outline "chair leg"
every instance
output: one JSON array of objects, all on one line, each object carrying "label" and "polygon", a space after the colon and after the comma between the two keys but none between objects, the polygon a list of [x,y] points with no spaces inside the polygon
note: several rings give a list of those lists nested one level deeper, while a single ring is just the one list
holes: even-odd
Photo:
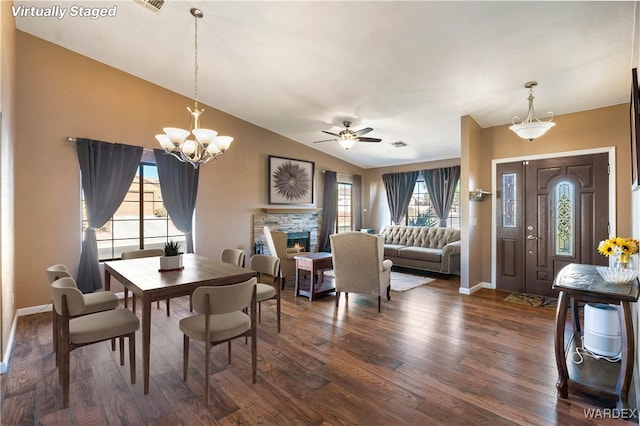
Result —
[{"label": "chair leg", "polygon": [[131,380],[131,384],[135,384],[136,382],[135,356],[135,332],[128,335],[129,353],[130,370]]},{"label": "chair leg", "polygon": [[259,302],[258,305],[258,322],[261,323],[261,302]]},{"label": "chair leg", "polygon": [[63,407],[67,409],[69,405],[69,401],[70,363],[70,355],[69,351],[68,334],[60,339],[59,350],[61,358],[60,361],[59,378],[62,383],[63,391]]},{"label": "chair leg", "polygon": [[209,405],[210,397],[210,386],[209,382],[210,378],[209,379],[210,373],[210,352],[211,346],[210,342],[205,342],[205,397],[206,405]]},{"label": "chair leg", "polygon": [[124,308],[128,308],[128,293],[129,293],[127,288],[125,286],[124,291]]},{"label": "chair leg", "polygon": [[228,343],[228,363],[231,364],[231,355],[232,357],[231,350],[231,340],[229,340]]},{"label": "chair leg", "polygon": [[277,302],[277,328],[279,334],[281,331],[281,299],[280,295],[278,295]]},{"label": "chair leg", "polygon": [[381,297],[382,296],[378,295],[378,311],[380,314],[381,310]]},{"label": "chair leg", "polygon": [[120,336],[119,338],[120,354],[120,365],[123,366],[124,364],[124,336]]},{"label": "chair leg", "polygon": [[58,321],[58,316],[54,308],[52,311],[52,343],[53,349],[55,356],[56,366],[58,366],[58,347],[59,333],[60,333]]},{"label": "chair leg", "polygon": [[187,382],[188,372],[189,349],[189,339],[188,335],[184,334],[183,343],[183,380]]},{"label": "chair leg", "polygon": [[170,299],[166,299],[166,314],[168,318],[170,315]]},{"label": "chair leg", "polygon": [[340,292],[336,291],[335,306],[337,308],[339,304]]},{"label": "chair leg", "polygon": [[284,290],[285,288],[285,279],[283,276],[281,279],[281,289]]}]

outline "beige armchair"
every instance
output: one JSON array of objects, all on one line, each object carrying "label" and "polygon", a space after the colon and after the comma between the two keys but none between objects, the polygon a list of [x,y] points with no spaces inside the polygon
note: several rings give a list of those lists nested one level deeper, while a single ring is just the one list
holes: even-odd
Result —
[{"label": "beige armchair", "polygon": [[280,276],[282,283],[282,287],[284,290],[285,282],[285,277],[294,277],[296,273],[296,261],[294,257],[300,254],[299,250],[292,248],[287,248],[287,236],[285,232],[271,230],[267,225],[262,229],[271,255],[276,256],[280,259]]},{"label": "beige armchair", "polygon": [[378,296],[378,312],[380,312],[381,304],[381,297],[386,291],[386,297],[390,300],[390,274],[393,263],[389,260],[383,260],[384,244],[383,239],[376,235],[359,232],[344,232],[330,235],[330,240],[333,258],[336,293],[336,308],[339,301],[340,293],[345,292],[348,298],[348,292],[373,295]]}]

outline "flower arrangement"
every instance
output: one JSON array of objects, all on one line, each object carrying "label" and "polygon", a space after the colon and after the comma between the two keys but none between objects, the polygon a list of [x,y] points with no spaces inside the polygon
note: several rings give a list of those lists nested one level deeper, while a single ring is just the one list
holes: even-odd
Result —
[{"label": "flower arrangement", "polygon": [[623,256],[630,256],[638,252],[639,244],[637,240],[631,238],[613,237],[599,242],[598,249],[599,253],[607,257],[612,255]]}]

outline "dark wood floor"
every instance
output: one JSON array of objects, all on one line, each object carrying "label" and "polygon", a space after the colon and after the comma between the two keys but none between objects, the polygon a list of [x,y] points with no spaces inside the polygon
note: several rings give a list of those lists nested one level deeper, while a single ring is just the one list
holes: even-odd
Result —
[{"label": "dark wood floor", "polygon": [[192,343],[189,381],[182,381],[182,335],[177,326],[179,319],[189,314],[187,298],[172,299],[170,318],[166,318],[164,307],[152,311],[151,393],[143,396],[140,335],[137,342],[137,384],[129,384],[128,366],[120,367],[117,352],[111,352],[109,343],[101,343],[73,351],[71,365],[71,407],[64,410],[52,351],[50,312],[18,318],[17,339],[8,372],[2,376],[2,425],[54,424],[143,425],[249,424],[349,425],[506,424],[616,424],[615,420],[586,420],[584,409],[612,406],[602,402],[572,395],[568,400],[557,400],[555,385],[557,376],[553,350],[554,309],[527,307],[503,301],[508,293],[484,289],[469,297],[458,294],[459,280],[440,280],[404,293],[392,293],[392,302],[385,302],[379,315],[375,299],[354,294],[336,310],[333,295],[310,303],[305,297],[294,298],[292,287],[284,290],[282,334],[275,332],[275,306],[264,305],[258,343],[258,383],[252,385],[249,350],[242,340],[234,342],[232,365],[227,364],[226,344],[215,348],[212,355],[212,402],[208,408],[203,403],[203,345]]}]

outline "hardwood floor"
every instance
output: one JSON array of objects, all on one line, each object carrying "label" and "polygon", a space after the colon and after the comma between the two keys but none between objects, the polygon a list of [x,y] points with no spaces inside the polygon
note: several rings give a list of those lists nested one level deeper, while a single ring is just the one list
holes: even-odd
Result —
[{"label": "hardwood floor", "polygon": [[16,343],[7,374],[2,376],[2,424],[100,425],[295,424],[327,425],[536,424],[631,424],[621,421],[585,418],[585,410],[613,406],[605,402],[572,395],[566,400],[557,400],[555,386],[557,375],[553,351],[554,309],[529,307],[503,301],[507,292],[484,289],[468,297],[458,293],[459,280],[440,280],[404,293],[393,292],[391,302],[384,302],[379,315],[375,298],[351,294],[346,304],[343,297],[336,311],[333,295],[311,302],[305,297],[294,298],[292,286],[283,291],[282,334],[276,331],[275,305],[264,303],[258,334],[258,384],[252,385],[249,347],[240,340],[233,342],[232,364],[227,363],[226,344],[212,350],[212,394],[210,407],[203,406],[204,346],[191,342],[189,381],[182,381],[182,335],[177,325],[180,318],[189,315],[187,298],[172,299],[171,317],[167,318],[163,308],[152,312],[151,382],[149,395],[143,396],[140,335],[137,340],[137,384],[130,385],[127,362],[120,367],[118,352],[112,352],[108,341],[72,351],[70,408],[62,409],[62,390],[57,381],[57,371],[51,345],[51,312],[18,318]]}]

